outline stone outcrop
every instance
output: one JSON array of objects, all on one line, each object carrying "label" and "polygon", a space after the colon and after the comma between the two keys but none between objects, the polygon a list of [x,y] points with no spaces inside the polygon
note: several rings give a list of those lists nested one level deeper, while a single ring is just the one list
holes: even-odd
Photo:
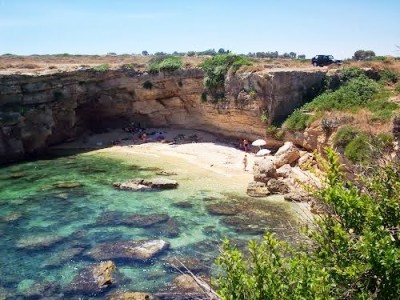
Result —
[{"label": "stone outcrop", "polygon": [[[269,193],[286,195],[286,199],[290,201],[299,201],[299,199],[310,199],[304,188],[309,187],[319,188],[321,185],[319,178],[307,170],[308,166],[316,165],[312,154],[304,151],[300,151],[292,142],[286,142],[273,156],[269,156],[264,159],[256,161],[254,167],[254,181],[249,183],[247,190],[248,196],[257,197],[267,196]],[[297,198],[295,194],[299,195]]]},{"label": "stone outcrop", "polygon": [[101,293],[103,292],[112,285],[114,281],[113,274],[116,270],[116,265],[111,261],[105,261],[90,267],[83,269],[72,281],[66,289],[66,293],[71,294],[92,294],[90,295]]},{"label": "stone outcrop", "polygon": [[146,240],[142,241],[119,241],[106,243],[97,245],[86,253],[86,255],[95,260],[130,260],[145,261],[155,256],[160,253],[164,250],[169,248],[170,245],[169,242],[161,240]]},{"label": "stone outcrop", "polygon": [[[261,114],[267,111],[270,121],[281,120],[311,97],[314,90],[322,84],[326,74],[322,71],[295,70],[265,71],[250,73],[231,73],[226,77],[225,88],[225,99],[218,101],[201,102],[201,95],[204,90],[202,69],[181,70],[168,74],[152,75],[121,69],[102,72],[86,70],[37,76],[21,75],[0,75],[0,162],[6,162],[43,152],[47,147],[72,139],[89,130],[94,132],[111,127],[124,127],[130,121],[139,122],[146,127],[172,127],[192,129],[200,129],[229,137],[254,139],[265,135],[265,125],[261,120]],[[150,87],[146,82],[152,83]]]},{"label": "stone outcrop", "polygon": [[168,179],[160,178],[156,178],[154,179],[149,180],[143,179],[136,179],[125,182],[117,182],[113,183],[113,186],[118,188],[122,190],[139,191],[148,191],[154,189],[172,189],[177,188],[178,184],[177,181]]}]

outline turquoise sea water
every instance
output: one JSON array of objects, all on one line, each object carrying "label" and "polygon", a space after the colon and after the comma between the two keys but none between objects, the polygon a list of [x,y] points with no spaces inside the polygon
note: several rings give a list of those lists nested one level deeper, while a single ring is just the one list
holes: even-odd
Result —
[{"label": "turquoise sea water", "polygon": [[[170,256],[199,258],[207,276],[217,271],[213,262],[218,254],[218,245],[225,236],[242,246],[250,239],[260,238],[265,228],[271,228],[283,237],[291,237],[294,233],[285,228],[287,222],[293,221],[290,205],[276,201],[258,200],[240,197],[231,193],[229,186],[215,182],[215,177],[209,180],[201,175],[183,171],[169,178],[179,181],[179,188],[174,190],[147,192],[132,192],[115,189],[111,184],[116,181],[124,181],[134,178],[148,178],[157,177],[157,161],[150,162],[139,158],[129,160],[100,153],[87,153],[21,163],[0,168],[0,294],[24,298],[35,286],[46,285],[51,287],[45,292],[55,297],[65,298],[64,291],[82,269],[96,262],[85,254],[93,247],[102,243],[116,241],[162,239],[170,242],[171,247],[147,262],[117,261],[118,279],[114,285],[104,293],[91,295],[90,298],[102,298],[116,290],[129,291],[147,291],[154,292],[168,285],[177,274],[166,267],[165,262]],[[117,220],[133,214],[147,215],[166,214],[172,222],[162,222],[148,227],[119,225]],[[221,203],[238,208],[232,213],[211,213],[207,206],[215,204],[224,207]],[[116,222],[102,222],[107,215],[111,214]],[[185,164],[173,170],[185,170]],[[72,294],[74,298],[88,295]]]}]

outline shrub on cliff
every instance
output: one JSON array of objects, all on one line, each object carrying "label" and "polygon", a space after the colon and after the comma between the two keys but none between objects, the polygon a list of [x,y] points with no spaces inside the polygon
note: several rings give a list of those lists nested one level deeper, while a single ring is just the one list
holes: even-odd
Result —
[{"label": "shrub on cliff", "polygon": [[152,59],[150,64],[149,71],[151,73],[156,74],[154,73],[165,72],[171,72],[179,69],[182,68],[182,61],[181,57],[173,56],[160,56]]},{"label": "shrub on cliff", "polygon": [[299,109],[296,109],[287,119],[283,124],[283,128],[296,131],[297,130],[302,130],[306,128],[310,119],[310,116]]},{"label": "shrub on cliff", "polygon": [[251,62],[245,57],[229,53],[230,54],[220,54],[208,59],[201,64],[201,68],[204,70],[205,74],[204,84],[208,89],[212,90],[216,90],[223,87],[225,79],[225,75],[231,67],[237,70],[240,66],[247,65],[251,65]]},{"label": "shrub on cliff", "polygon": [[110,68],[111,67],[107,64],[100,64],[102,65],[95,66],[93,69],[97,72],[105,72],[109,70]]},{"label": "shrub on cliff", "polygon": [[337,154],[330,149],[327,153],[327,170],[325,186],[314,195],[324,204],[326,212],[314,220],[315,225],[308,232],[309,241],[301,246],[293,247],[284,242],[277,240],[273,234],[267,232],[262,242],[249,242],[249,255],[245,255],[227,241],[222,246],[222,253],[216,261],[223,271],[216,281],[218,292],[222,299],[393,299],[397,299],[400,285],[400,164],[396,161],[371,168],[358,177],[355,183],[347,182],[341,172]]}]

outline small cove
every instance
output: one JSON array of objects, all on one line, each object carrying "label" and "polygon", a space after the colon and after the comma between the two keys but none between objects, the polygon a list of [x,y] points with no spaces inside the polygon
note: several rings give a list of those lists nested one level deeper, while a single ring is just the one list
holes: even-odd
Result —
[{"label": "small cove", "polygon": [[[170,242],[170,248],[146,262],[116,261],[120,279],[111,290],[142,291],[154,292],[166,286],[177,274],[166,267],[166,261],[171,257],[193,257],[199,259],[208,275],[216,270],[213,262],[218,254],[218,246],[225,236],[239,245],[245,245],[247,240],[261,238],[266,227],[270,228],[283,238],[290,240],[296,234],[291,226],[299,222],[295,216],[297,209],[296,205],[283,202],[278,198],[259,199],[247,198],[244,194],[247,182],[238,182],[235,178],[211,173],[204,169],[196,168],[186,161],[176,158],[166,158],[161,155],[116,153],[109,151],[95,151],[45,160],[31,161],[3,167],[0,171],[0,261],[3,287],[14,296],[23,295],[33,286],[38,283],[48,282],[57,287],[54,296],[62,297],[64,289],[83,268],[96,262],[87,255],[87,251],[99,244],[118,241],[162,239]],[[161,177],[155,174],[162,169],[178,174],[168,177],[179,182],[179,189],[153,192],[132,192],[115,189],[111,184],[116,181],[124,181],[134,178],[148,178]],[[166,215],[169,221],[155,223],[148,226],[141,225],[129,226],[120,224],[120,220],[133,215]],[[90,297],[103,298],[105,293]],[[233,206],[233,212],[224,210]]]}]

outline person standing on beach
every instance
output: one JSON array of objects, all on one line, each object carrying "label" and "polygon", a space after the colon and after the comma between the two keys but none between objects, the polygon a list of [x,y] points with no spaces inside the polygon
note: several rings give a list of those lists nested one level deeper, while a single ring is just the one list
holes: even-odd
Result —
[{"label": "person standing on beach", "polygon": [[247,166],[248,160],[247,159],[247,155],[246,153],[243,159],[244,171],[247,171]]},{"label": "person standing on beach", "polygon": [[249,143],[247,139],[244,139],[243,141],[244,151],[247,152],[248,152]]}]

